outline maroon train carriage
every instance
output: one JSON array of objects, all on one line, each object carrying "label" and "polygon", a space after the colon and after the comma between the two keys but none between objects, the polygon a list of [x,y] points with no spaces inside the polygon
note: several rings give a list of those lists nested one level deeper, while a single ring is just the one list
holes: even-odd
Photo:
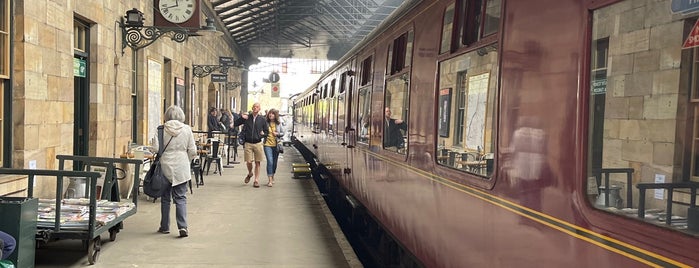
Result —
[{"label": "maroon train carriage", "polygon": [[698,35],[699,5],[689,0],[629,0],[619,1],[569,0],[477,0],[431,1],[405,1],[404,6],[338,62],[315,85],[294,99],[294,119],[298,146],[310,162],[330,202],[339,205],[341,218],[368,248],[378,266],[473,267],[699,267],[699,212],[695,206],[699,173],[699,51],[684,41]]}]

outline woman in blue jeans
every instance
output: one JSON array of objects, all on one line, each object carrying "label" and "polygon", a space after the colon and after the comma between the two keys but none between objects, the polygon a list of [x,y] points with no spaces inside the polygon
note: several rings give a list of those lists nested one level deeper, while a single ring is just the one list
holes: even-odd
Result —
[{"label": "woman in blue jeans", "polygon": [[284,133],[284,131],[280,123],[279,118],[279,113],[277,109],[272,109],[266,113],[266,120],[269,126],[269,134],[266,138],[264,144],[264,150],[266,158],[267,163],[268,187],[272,187],[274,183],[274,175],[276,171],[279,154],[278,147],[277,145]]},{"label": "woman in blue jeans", "polygon": [[[191,178],[190,162],[197,156],[197,152],[195,142],[191,128],[184,123],[185,117],[183,110],[177,106],[172,105],[165,112],[165,122],[161,131],[163,131],[163,151],[160,157],[160,166],[164,175],[168,180],[169,184],[165,187],[161,196],[161,220],[158,232],[166,234],[170,233],[170,218],[171,200],[175,205],[176,223],[180,237],[187,237],[189,233],[186,217],[187,213],[186,202],[187,183]],[[155,152],[159,149],[159,141],[156,141],[153,145]]]},{"label": "woman in blue jeans", "polygon": [[16,240],[10,235],[4,232],[0,231],[0,260],[3,259],[7,259],[14,250],[16,246]]}]

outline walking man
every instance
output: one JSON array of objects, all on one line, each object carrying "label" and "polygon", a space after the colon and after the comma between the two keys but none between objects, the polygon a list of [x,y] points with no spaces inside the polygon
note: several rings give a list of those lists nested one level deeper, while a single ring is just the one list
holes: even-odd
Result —
[{"label": "walking man", "polygon": [[[252,113],[248,114],[242,114],[239,119],[235,120],[234,127],[241,125],[243,125],[243,128],[239,135],[243,135],[245,141],[244,148],[244,158],[248,169],[248,173],[244,181],[247,184],[254,175],[253,187],[258,188],[259,186],[259,179],[260,161],[264,158],[263,145],[263,138],[269,134],[269,128],[267,122],[264,117],[259,114],[260,108],[260,103],[253,103]],[[255,165],[253,174],[253,160]]]}]

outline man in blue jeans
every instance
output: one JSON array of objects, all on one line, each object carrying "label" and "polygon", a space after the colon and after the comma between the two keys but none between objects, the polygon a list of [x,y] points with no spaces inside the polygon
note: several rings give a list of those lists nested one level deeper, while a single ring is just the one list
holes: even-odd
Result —
[{"label": "man in blue jeans", "polygon": [[0,231],[0,260],[8,258],[10,255],[14,250],[16,246],[16,241],[13,237],[8,234],[4,232]]}]

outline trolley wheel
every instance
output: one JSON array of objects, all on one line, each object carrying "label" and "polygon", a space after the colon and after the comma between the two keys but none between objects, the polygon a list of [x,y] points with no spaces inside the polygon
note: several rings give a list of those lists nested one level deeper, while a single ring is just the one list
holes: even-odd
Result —
[{"label": "trolley wheel", "polygon": [[102,237],[98,236],[97,237],[89,241],[88,252],[88,261],[90,265],[95,264],[99,256],[99,255],[101,248],[101,238]]},{"label": "trolley wheel", "polygon": [[117,236],[118,231],[119,233],[118,229],[110,229],[109,232],[109,237],[110,241],[115,241]]}]

